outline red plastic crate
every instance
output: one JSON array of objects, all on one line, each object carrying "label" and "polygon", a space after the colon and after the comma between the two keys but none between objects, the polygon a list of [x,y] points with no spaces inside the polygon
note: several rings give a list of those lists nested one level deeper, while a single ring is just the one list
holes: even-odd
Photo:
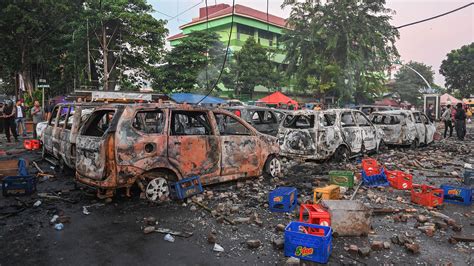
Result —
[{"label": "red plastic crate", "polygon": [[411,201],[414,203],[425,206],[430,207],[435,207],[441,205],[443,202],[443,193],[444,193],[443,189],[433,187],[433,186],[413,184],[411,191]]},{"label": "red plastic crate", "polygon": [[[301,222],[325,226],[331,226],[331,218],[329,213],[318,204],[300,204],[300,212],[299,221]],[[316,235],[320,235],[320,236],[324,235],[324,230],[320,229],[310,228],[308,232],[310,234]]]},{"label": "red plastic crate", "polygon": [[413,181],[413,175],[397,170],[393,170],[395,171],[386,171],[387,177],[387,179],[392,187],[399,190],[409,190],[412,188],[413,184],[412,179]]},{"label": "red plastic crate", "polygon": [[381,170],[381,168],[377,161],[377,160],[369,158],[367,159],[363,159],[362,162],[362,168],[368,176],[376,175],[380,174]]},{"label": "red plastic crate", "polygon": [[41,145],[40,146],[40,141],[35,139],[30,139],[32,140],[24,140],[24,148],[28,150],[35,150],[40,149]]}]

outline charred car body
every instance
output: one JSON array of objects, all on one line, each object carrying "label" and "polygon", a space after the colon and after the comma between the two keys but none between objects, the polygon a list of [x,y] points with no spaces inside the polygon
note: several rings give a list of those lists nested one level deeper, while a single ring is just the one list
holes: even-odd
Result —
[{"label": "charred car body", "polygon": [[128,193],[131,186],[137,183],[148,199],[155,201],[164,199],[169,196],[168,183],[192,176],[199,176],[203,185],[233,180],[243,177],[260,176],[264,171],[275,177],[280,171],[280,163],[277,157],[279,150],[277,139],[260,133],[240,118],[227,111],[219,109],[212,110],[184,105],[151,104],[131,105],[110,104],[96,108],[81,129],[77,139],[76,177],[78,181],[103,190],[105,193],[98,196],[110,197],[116,188],[125,187]]},{"label": "charred car body", "polygon": [[395,145],[412,145],[414,148],[422,144],[427,145],[433,141],[433,137],[436,130],[435,126],[428,118],[425,114],[418,111],[400,110],[393,110],[395,111],[374,112],[371,116],[371,120],[373,124],[384,132],[383,137],[384,144]]},{"label": "charred car body", "polygon": [[236,115],[240,117],[260,132],[268,135],[277,136],[278,130],[281,114],[274,110],[270,108],[261,107],[253,106],[237,106],[233,107],[225,108],[232,112]]},{"label": "charred car body", "polygon": [[95,104],[89,103],[78,104],[72,103],[66,103],[64,104],[59,104],[55,106],[49,119],[45,127],[39,135],[43,144],[43,157],[51,156],[62,169],[65,165],[73,170],[75,168],[76,150],[76,138],[82,124],[95,107],[99,105]]},{"label": "charred car body", "polygon": [[367,117],[361,111],[350,109],[334,109],[322,111],[302,110],[286,116],[279,129],[278,137],[282,156],[304,159],[305,160],[324,160],[333,157],[337,160],[343,160],[359,153],[373,151],[377,151],[379,147],[381,139],[381,132],[377,130]]}]

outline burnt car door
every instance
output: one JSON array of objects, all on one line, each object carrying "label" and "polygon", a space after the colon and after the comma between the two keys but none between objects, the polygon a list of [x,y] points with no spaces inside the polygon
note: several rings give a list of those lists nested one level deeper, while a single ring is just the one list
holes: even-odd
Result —
[{"label": "burnt car door", "polygon": [[102,180],[104,177],[106,161],[106,153],[108,148],[113,149],[116,147],[108,147],[113,144],[110,138],[113,138],[113,134],[115,133],[117,122],[123,109],[118,109],[118,112],[114,109],[100,109],[92,113],[81,129],[76,141],[76,171],[81,175],[94,180]]},{"label": "burnt car door", "polygon": [[317,143],[316,147],[318,156],[322,159],[326,159],[332,156],[343,140],[339,130],[336,129],[335,124],[336,118],[336,114],[332,113],[319,113],[318,117],[319,117],[318,129],[317,134]]},{"label": "burnt car door", "polygon": [[279,135],[278,137],[281,151],[286,154],[309,155],[316,155],[317,139],[315,122],[317,113],[311,112],[306,113],[308,114],[286,115],[279,131]]},{"label": "burnt car door", "polygon": [[362,135],[361,128],[357,124],[353,115],[352,111],[342,111],[340,114],[340,123],[345,141],[350,147],[352,153],[357,153],[361,151],[362,143]]},{"label": "burnt car door", "polygon": [[72,165],[74,162],[71,157],[71,151],[70,153],[71,145],[71,130],[73,122],[74,111],[73,106],[67,105],[67,107],[64,114],[65,116],[64,122],[62,122],[61,129],[59,137],[60,141],[59,146],[60,146],[59,151],[59,155],[58,159],[61,159],[69,167],[75,168],[75,165]]},{"label": "burnt car door", "polygon": [[183,177],[187,177],[198,174],[205,183],[207,177],[219,175],[220,171],[220,149],[219,140],[214,128],[210,122],[209,116],[207,111],[172,110],[171,113],[169,134],[168,141],[168,158],[173,165],[179,170]]},{"label": "burnt car door", "polygon": [[425,144],[431,143],[433,140],[434,132],[435,134],[436,129],[434,125],[426,115],[422,113],[421,115],[422,121],[425,126]]},{"label": "burnt car door", "polygon": [[69,110],[69,106],[65,105],[61,105],[59,109],[59,111],[56,124],[53,129],[52,134],[52,154],[56,157],[54,158],[60,159],[61,157],[61,137],[63,133],[64,129],[64,127]]},{"label": "burnt car door", "polygon": [[419,143],[425,143],[426,135],[426,129],[425,125],[422,120],[422,116],[420,112],[414,112],[413,114],[415,122],[415,126],[417,134],[417,138]]},{"label": "burnt car door", "polygon": [[52,155],[53,153],[53,131],[56,126],[58,117],[59,111],[60,106],[55,106],[48,121],[48,124],[44,131],[43,136],[43,145],[46,152]]},{"label": "burnt car door", "polygon": [[378,139],[376,130],[377,130],[375,127],[363,113],[359,111],[354,111],[354,115],[357,123],[361,131],[361,135],[364,147],[367,150],[375,150],[377,147],[378,143],[377,143],[379,139]]},{"label": "burnt car door", "polygon": [[250,128],[249,128],[238,119],[215,110],[214,114],[218,129],[221,146],[221,176],[235,175],[254,176],[259,174],[261,162],[261,150],[258,138]]},{"label": "burnt car door", "polygon": [[117,164],[118,170],[122,172],[126,175],[134,176],[140,174],[153,168],[160,167],[166,165],[167,161],[168,152],[166,124],[167,110],[152,108],[154,109],[145,109],[137,110],[129,116],[134,118],[125,120],[121,123],[121,129],[118,133],[117,150]]}]

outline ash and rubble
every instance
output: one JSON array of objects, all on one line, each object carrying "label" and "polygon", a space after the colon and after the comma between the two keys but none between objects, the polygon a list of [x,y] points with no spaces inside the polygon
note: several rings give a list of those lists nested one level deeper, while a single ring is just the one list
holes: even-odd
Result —
[{"label": "ash and rubble", "polygon": [[[132,198],[125,197],[125,191],[120,191],[110,203],[96,199],[94,190],[75,184],[72,173],[55,173],[47,163],[40,161],[39,153],[23,152],[18,147],[10,146],[6,152],[10,158],[21,156],[38,162],[41,168],[56,177],[40,179],[37,193],[30,196],[1,198],[0,233],[2,261],[1,265],[28,264],[81,264],[89,262],[95,264],[118,264],[142,262],[146,264],[176,263],[183,264],[289,264],[304,263],[283,256],[284,230],[286,224],[299,219],[299,206],[291,213],[273,213],[268,210],[268,193],[279,186],[291,186],[298,189],[298,203],[312,202],[314,188],[324,186],[329,183],[328,171],[333,170],[349,170],[359,172],[359,164],[354,160],[344,163],[319,163],[284,160],[282,178],[268,179],[262,177],[204,187],[205,192],[183,201],[172,201],[161,204],[150,203],[139,199],[137,191],[132,191]],[[429,208],[410,203],[410,192],[388,188],[366,188],[361,186],[354,198],[372,208],[371,231],[366,237],[334,237],[330,264],[443,264],[468,265],[473,263],[474,242],[457,241],[455,236],[474,237],[474,208],[450,204],[445,204],[437,208]],[[444,183],[459,184],[464,162],[472,163],[471,157],[474,144],[471,138],[462,143],[448,138],[418,149],[396,148],[371,156],[390,169],[396,169],[413,173],[413,182],[438,186]],[[164,241],[165,234],[154,231],[161,228],[172,230],[187,236],[174,236],[175,242]],[[65,227],[60,231],[55,230],[51,219],[55,216]],[[342,199],[351,199],[354,189],[342,189]],[[214,251],[216,244],[224,249],[220,252]],[[35,169],[30,167],[30,172],[35,173]],[[40,200],[40,206],[33,207]]]}]

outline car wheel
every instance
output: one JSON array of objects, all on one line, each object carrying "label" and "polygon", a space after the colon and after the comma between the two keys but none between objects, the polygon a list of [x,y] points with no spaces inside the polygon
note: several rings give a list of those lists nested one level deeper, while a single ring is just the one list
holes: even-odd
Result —
[{"label": "car wheel", "polygon": [[265,167],[265,174],[269,176],[274,178],[279,176],[281,172],[281,163],[278,157],[274,156],[273,156],[267,160]]},{"label": "car wheel", "polygon": [[350,153],[347,147],[345,146],[339,146],[334,154],[334,156],[333,157],[336,162],[344,162],[348,160],[350,156]]},{"label": "car wheel", "polygon": [[166,173],[156,172],[149,172],[142,176],[140,181],[142,185],[142,193],[144,194],[144,198],[148,199],[149,201],[158,203],[168,201],[170,198],[169,177]]}]

